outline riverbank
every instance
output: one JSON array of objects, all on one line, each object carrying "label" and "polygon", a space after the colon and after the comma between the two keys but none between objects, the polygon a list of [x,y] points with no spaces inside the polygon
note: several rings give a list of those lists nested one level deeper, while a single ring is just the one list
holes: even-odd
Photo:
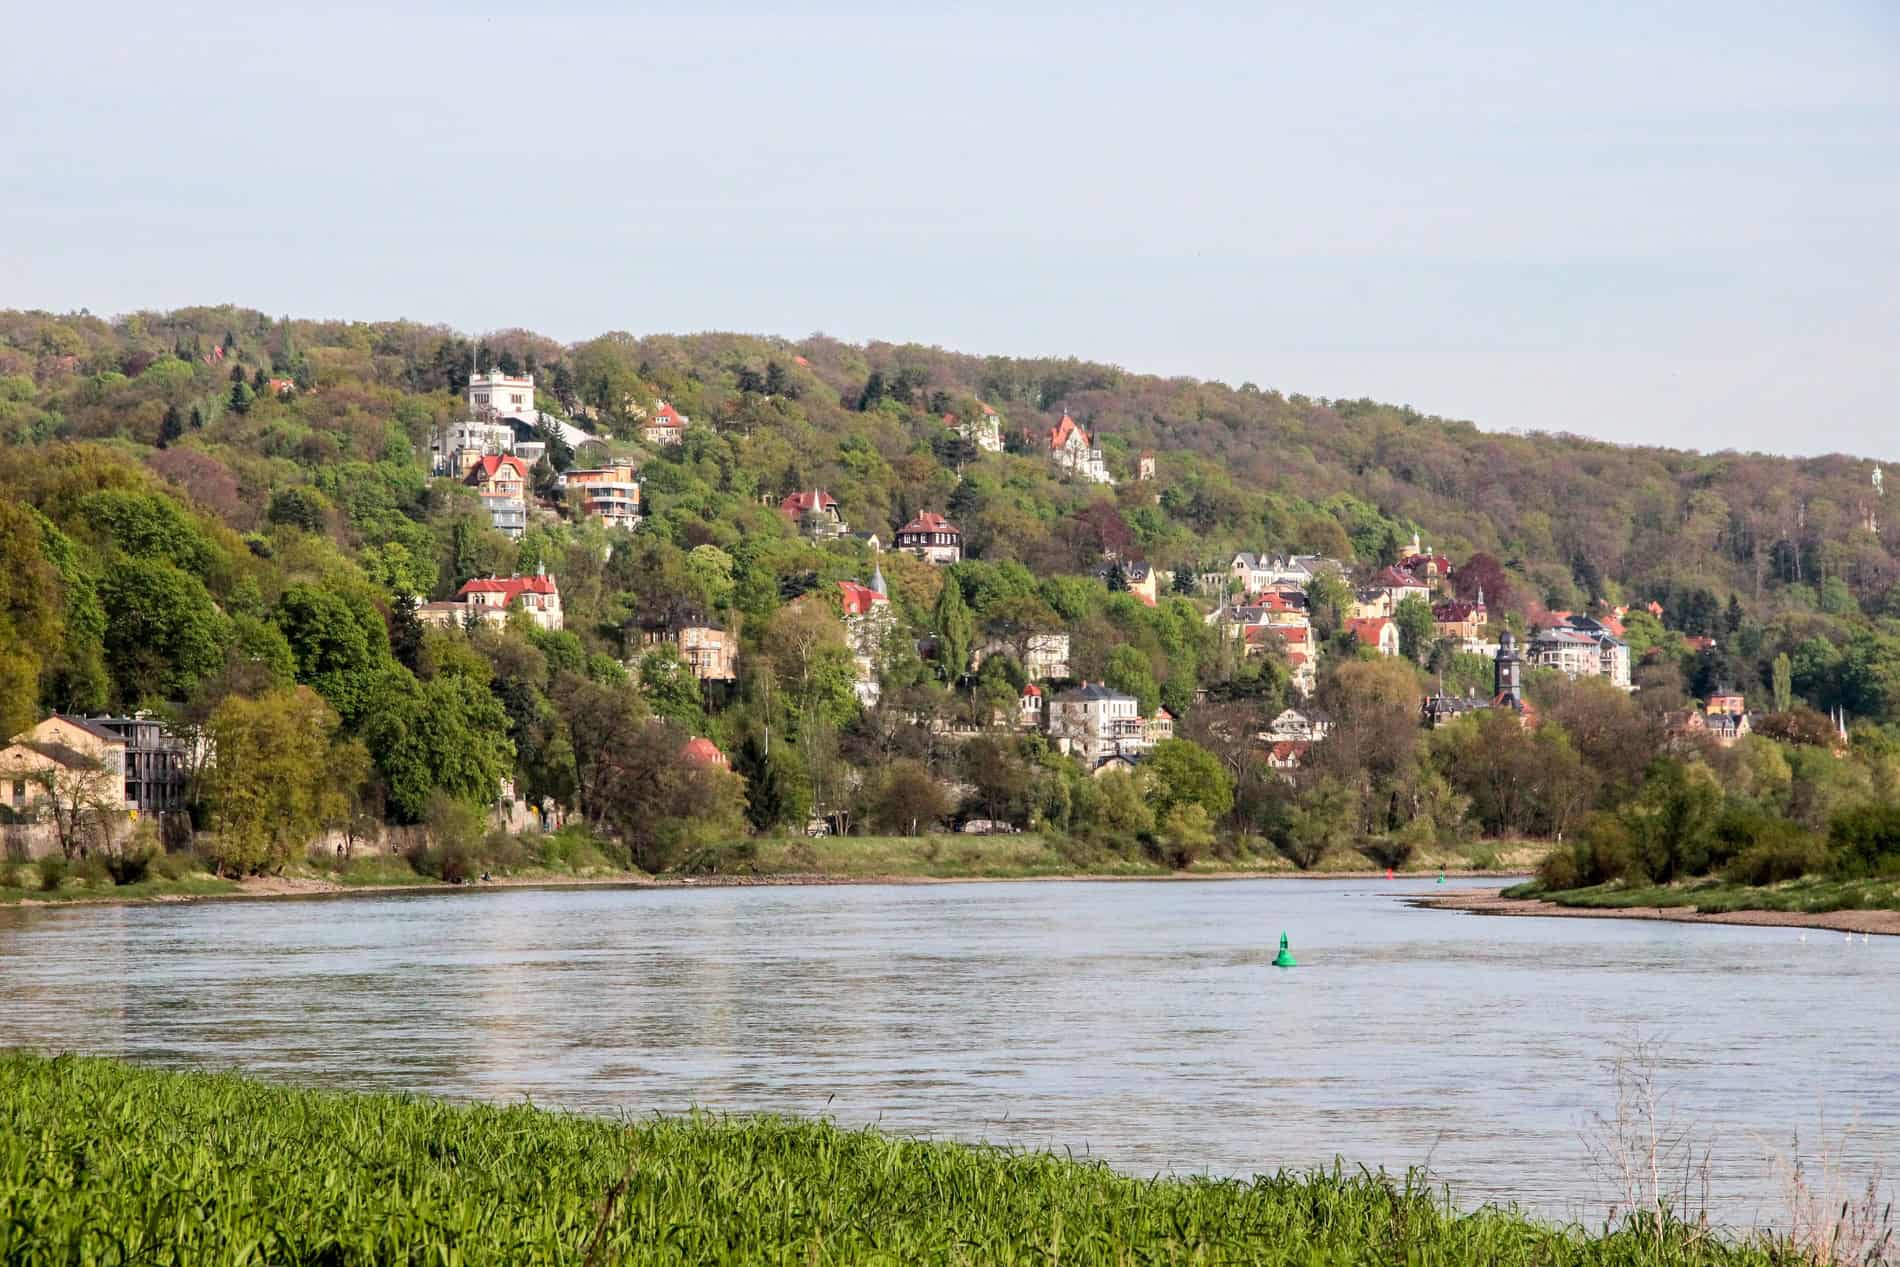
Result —
[{"label": "riverbank", "polygon": [[1765,1239],[1734,1243],[1681,1228],[1597,1235],[1492,1208],[1465,1212],[1425,1183],[1347,1168],[1237,1180],[1124,1177],[1095,1162],[982,1146],[903,1140],[820,1122],[698,1116],[613,1122],[518,1106],[456,1106],[433,1100],[294,1090],[228,1074],[158,1072],[111,1060],[0,1054],[0,1260],[24,1265],[140,1261],[161,1264],[458,1262],[462,1264],[907,1263],[1404,1262],[1621,1266],[1664,1261],[1692,1267],[1754,1267],[1784,1260]]},{"label": "riverbank", "polygon": [[[457,892],[496,887],[659,887],[951,883],[1040,880],[1157,881],[1281,878],[1298,879],[1380,879],[1386,875],[1355,851],[1338,851],[1305,872],[1275,854],[1247,854],[1231,859],[1203,858],[1182,869],[1107,851],[1090,854],[1067,852],[1039,835],[1025,834],[989,836],[841,837],[754,840],[699,853],[683,861],[681,869],[659,874],[597,866],[561,869],[530,867],[455,884],[419,875],[401,859],[385,855],[362,856],[342,866],[299,864],[280,874],[231,880],[196,871],[117,887],[105,879],[66,878],[56,890],[42,891],[24,864],[13,864],[26,883],[0,884],[0,907],[313,897],[352,893]],[[1399,875],[1434,876],[1441,872],[1462,879],[1520,877],[1537,865],[1542,846],[1521,844],[1425,853]]]},{"label": "riverbank", "polygon": [[1568,904],[1542,897],[1511,896],[1509,890],[1462,888],[1408,898],[1409,904],[1421,908],[1461,911],[1480,915],[1651,920],[1685,923],[1784,927],[1858,934],[1900,936],[1900,911],[1883,909],[1812,911],[1758,909],[1699,910],[1691,903],[1672,905],[1605,904],[1601,905]]}]

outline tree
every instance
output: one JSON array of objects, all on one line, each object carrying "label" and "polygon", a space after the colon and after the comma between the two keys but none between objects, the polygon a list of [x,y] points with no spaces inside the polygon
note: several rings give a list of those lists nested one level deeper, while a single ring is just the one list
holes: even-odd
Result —
[{"label": "tree", "polygon": [[1424,651],[1431,646],[1435,633],[1435,628],[1431,606],[1425,599],[1413,594],[1400,601],[1394,610],[1394,621],[1399,631],[1401,655],[1415,664],[1420,660]]},{"label": "tree", "polygon": [[1464,601],[1474,601],[1482,589],[1487,608],[1491,610],[1504,610],[1512,607],[1513,591],[1507,575],[1498,560],[1488,553],[1479,552],[1472,555],[1453,572],[1453,585],[1457,597]]},{"label": "tree", "polygon": [[40,816],[50,823],[64,859],[70,861],[104,847],[110,838],[111,820],[120,806],[120,775],[96,758],[69,750],[46,751],[47,764],[34,772],[30,779],[38,790],[35,804]]},{"label": "tree", "polygon": [[764,644],[778,684],[793,712],[807,722],[820,718],[830,726],[841,725],[855,715],[858,707],[854,690],[855,666],[841,621],[821,602],[809,597],[779,610],[768,623]]},{"label": "tree", "polygon": [[1110,654],[1104,673],[1104,682],[1110,687],[1136,697],[1138,712],[1144,717],[1152,715],[1160,702],[1160,688],[1155,678],[1149,657],[1136,646],[1125,644],[1115,648]]},{"label": "tree", "polygon": [[1792,706],[1792,668],[1790,659],[1784,651],[1776,655],[1772,663],[1772,702],[1773,710],[1778,713],[1786,713]]},{"label": "tree", "polygon": [[1143,770],[1153,783],[1155,812],[1164,819],[1178,807],[1196,806],[1205,812],[1207,821],[1217,820],[1232,808],[1234,801],[1234,780],[1214,754],[1189,740],[1176,738],[1163,740],[1155,745],[1143,763]]},{"label": "tree", "polygon": [[887,833],[914,836],[933,829],[950,813],[949,795],[921,762],[908,758],[901,758],[891,764],[880,783],[872,816],[879,829]]},{"label": "tree", "polygon": [[771,749],[755,734],[749,735],[740,747],[735,760],[735,770],[745,779],[746,815],[755,832],[770,832],[787,825],[802,827],[810,813],[810,795],[785,744]]},{"label": "tree", "polygon": [[274,619],[288,641],[296,660],[298,681],[311,686],[334,706],[347,724],[355,724],[367,708],[371,691],[391,663],[387,627],[366,596],[353,591],[347,595],[314,584],[300,583],[288,587],[279,600]]},{"label": "tree", "polygon": [[184,435],[184,420],[177,404],[168,404],[164,413],[156,441],[156,448],[165,449]]},{"label": "tree", "polygon": [[351,792],[367,771],[368,759],[360,744],[339,741],[340,719],[327,702],[306,686],[277,690],[256,698],[228,697],[213,714],[205,732],[214,756],[204,776],[204,795],[212,841],[208,851],[221,874],[241,875],[280,868],[311,843],[323,829],[346,820],[351,808]]},{"label": "tree", "polygon": [[198,578],[161,559],[122,559],[108,569],[99,588],[107,620],[105,647],[118,698],[130,706],[146,700],[185,698],[200,681],[222,666],[231,626]]},{"label": "tree", "polygon": [[439,677],[423,684],[392,662],[365,692],[363,714],[357,729],[383,776],[389,808],[397,821],[420,822],[435,791],[479,806],[493,802],[513,764],[514,748],[507,736],[509,717],[490,689],[461,675]]},{"label": "tree", "polygon": [[1323,641],[1334,636],[1342,626],[1345,614],[1349,608],[1353,597],[1351,589],[1341,577],[1330,572],[1323,572],[1313,577],[1305,587],[1309,616],[1316,636]]},{"label": "tree", "polygon": [[675,722],[690,731],[703,730],[705,715],[699,680],[672,643],[659,643],[647,650],[640,660],[638,677],[641,693],[654,715]]},{"label": "tree", "polygon": [[937,658],[941,674],[953,686],[968,668],[974,633],[974,620],[963,598],[962,586],[950,577],[942,587],[934,612],[938,649]]}]

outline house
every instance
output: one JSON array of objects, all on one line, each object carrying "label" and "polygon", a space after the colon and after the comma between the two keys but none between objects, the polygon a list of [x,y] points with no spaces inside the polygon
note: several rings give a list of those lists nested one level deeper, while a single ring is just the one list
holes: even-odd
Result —
[{"label": "house", "polygon": [[838,582],[842,617],[856,669],[854,691],[863,707],[874,707],[881,697],[880,675],[888,641],[897,623],[880,566],[875,570],[870,586],[844,581]]},{"label": "house", "polygon": [[1115,576],[1119,573],[1126,591],[1134,595],[1147,606],[1155,606],[1158,601],[1160,580],[1158,571],[1145,561],[1111,558],[1094,569],[1093,576],[1113,588]]},{"label": "house", "polygon": [[462,483],[475,490],[494,527],[511,538],[518,538],[525,532],[530,479],[528,467],[521,459],[512,455],[491,455],[480,457],[465,474]]},{"label": "house", "polygon": [[1113,484],[1113,480],[1107,470],[1102,450],[1083,427],[1065,412],[1057,425],[1046,433],[1046,443],[1051,462],[1059,469],[1072,476],[1096,483]]},{"label": "house", "polygon": [[126,800],[127,742],[124,737],[91,720],[55,713],[0,747],[0,802],[16,820],[36,817],[50,782],[61,788],[60,798],[69,803],[78,790],[101,811],[114,812],[136,807]]},{"label": "house", "polygon": [[1411,573],[1395,565],[1381,569],[1372,580],[1370,587],[1385,591],[1393,609],[1408,598],[1416,597],[1423,601],[1430,601],[1430,586]]},{"label": "house", "polygon": [[1046,722],[1050,739],[1059,751],[1075,756],[1091,769],[1106,756],[1133,757],[1145,752],[1149,746],[1136,698],[1098,683],[1086,683],[1057,695],[1046,702]]},{"label": "house", "polygon": [[641,487],[631,463],[616,463],[607,466],[569,470],[562,476],[568,502],[583,516],[600,518],[611,526],[635,528],[642,520]]},{"label": "house", "polygon": [[848,530],[837,502],[830,494],[815,488],[808,492],[795,492],[782,499],[779,504],[779,512],[798,530],[816,540],[827,540],[845,536]]},{"label": "house", "polygon": [[1430,586],[1451,580],[1453,570],[1451,561],[1448,557],[1427,550],[1422,546],[1419,534],[1415,531],[1409,550],[1399,559],[1398,567]]},{"label": "house", "polygon": [[461,479],[482,457],[503,455],[513,452],[516,444],[516,434],[513,427],[503,422],[465,419],[448,423],[433,435],[431,443],[433,469],[435,473]]},{"label": "house", "polygon": [[1156,478],[1156,456],[1153,450],[1144,450],[1137,457],[1137,479],[1141,482],[1153,482]]},{"label": "house", "polygon": [[961,561],[962,537],[961,530],[941,515],[927,511],[921,513],[897,531],[894,540],[894,549],[912,554],[936,566],[952,564]]},{"label": "house", "polygon": [[1244,633],[1244,653],[1248,655],[1262,654],[1276,641],[1285,647],[1292,683],[1302,696],[1310,696],[1317,686],[1317,656],[1310,626],[1249,626]]},{"label": "house", "polygon": [[1089,772],[1092,778],[1099,778],[1113,772],[1132,774],[1138,767],[1139,754],[1125,754],[1117,752],[1105,755],[1096,760]]},{"label": "house", "polygon": [[517,377],[505,375],[498,370],[471,374],[466,391],[469,417],[489,424],[503,419],[536,420],[534,377],[527,375]]},{"label": "house", "polygon": [[1280,740],[1272,743],[1268,746],[1266,760],[1269,767],[1281,771],[1290,771],[1299,769],[1312,746],[1311,742],[1302,740]]},{"label": "house", "polygon": [[1153,716],[1145,720],[1143,728],[1143,736],[1149,746],[1175,737],[1175,719],[1167,709],[1158,705]]},{"label": "house", "polygon": [[1067,679],[1070,675],[1070,635],[1066,632],[1039,632],[1019,635],[1015,638],[993,637],[975,649],[972,667],[979,670],[984,659],[994,655],[1005,654],[1017,657],[1027,678],[1033,682]]},{"label": "house", "polygon": [[1740,691],[1722,690],[1711,694],[1707,704],[1707,712],[1712,715],[1720,713],[1736,716],[1744,716],[1746,712],[1744,695]]},{"label": "house", "polygon": [[1753,727],[1749,715],[1745,712],[1716,711],[1711,709],[1706,716],[1707,731],[1717,744],[1724,747],[1731,746],[1752,732]]},{"label": "house", "polygon": [[1395,604],[1388,590],[1380,588],[1362,588],[1354,592],[1353,601],[1348,605],[1346,616],[1350,619],[1386,619],[1393,616]]},{"label": "house", "polygon": [[1474,602],[1455,600],[1434,604],[1432,610],[1435,635],[1439,638],[1467,642],[1480,639],[1489,620],[1481,586]]},{"label": "house", "polygon": [[645,622],[642,627],[641,644],[650,647],[664,643],[674,645],[690,669],[701,682],[736,682],[737,637],[712,620],[697,613],[678,613]]},{"label": "house", "polygon": [[1041,688],[1032,682],[1025,685],[1019,698],[1018,725],[1025,729],[1040,730],[1043,725],[1043,694]]},{"label": "house", "polygon": [[683,763],[700,768],[730,769],[730,760],[710,739],[700,736],[694,736],[683,745],[679,755]]},{"label": "house", "polygon": [[1536,722],[1536,713],[1524,700],[1522,690],[1522,657],[1518,650],[1515,635],[1507,628],[1501,636],[1495,656],[1492,697],[1487,700],[1472,696],[1447,695],[1441,690],[1426,698],[1421,704],[1421,723],[1429,729],[1435,729],[1476,711],[1501,708],[1509,709],[1520,715],[1523,725],[1529,727]]},{"label": "house", "polygon": [[1323,713],[1310,709],[1286,708],[1271,720],[1263,736],[1274,741],[1290,740],[1315,741],[1325,738],[1331,728],[1331,720]]},{"label": "house", "polygon": [[1437,729],[1469,713],[1491,707],[1491,700],[1473,695],[1460,696],[1446,694],[1441,690],[1423,699],[1421,707],[1421,724],[1428,729]]},{"label": "house", "polygon": [[690,419],[680,413],[666,401],[659,400],[641,426],[641,441],[651,446],[673,446],[682,443],[684,431]]},{"label": "house", "polygon": [[1001,420],[996,410],[979,400],[977,417],[961,421],[952,414],[943,415],[946,427],[957,432],[964,441],[984,452],[1002,452],[1004,447],[1001,428]]},{"label": "house", "polygon": [[468,581],[460,589],[455,600],[420,604],[416,614],[422,623],[440,627],[467,628],[475,624],[504,625],[511,610],[523,610],[534,624],[545,630],[560,631],[565,624],[557,582],[541,567],[534,576],[487,577]]},{"label": "house", "polygon": [[1384,618],[1350,619],[1345,622],[1348,629],[1355,637],[1361,646],[1370,647],[1383,656],[1397,656],[1400,651],[1400,639],[1395,621]]},{"label": "house", "polygon": [[1340,566],[1336,561],[1315,555],[1298,555],[1278,556],[1241,552],[1232,557],[1228,569],[1230,580],[1239,582],[1240,592],[1251,595],[1260,593],[1276,586],[1288,586],[1302,590],[1318,575],[1324,572],[1339,572]]},{"label": "house", "polygon": [[1584,677],[1602,677],[1620,690],[1631,690],[1629,646],[1611,633],[1603,624],[1588,617],[1568,616],[1561,623],[1535,633],[1530,644],[1530,660],[1535,666],[1556,669],[1574,680]]},{"label": "house", "polygon": [[186,744],[171,734],[158,719],[147,715],[101,716],[87,719],[86,724],[119,737],[125,742],[123,798],[127,807],[146,813],[162,813],[184,809],[187,775]]}]

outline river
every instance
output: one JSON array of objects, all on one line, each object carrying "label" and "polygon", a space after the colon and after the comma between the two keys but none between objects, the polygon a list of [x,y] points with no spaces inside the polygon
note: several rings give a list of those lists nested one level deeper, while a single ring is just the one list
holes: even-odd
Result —
[{"label": "river", "polygon": [[[1608,1060],[1636,1028],[1656,1040],[1673,1113],[1711,1148],[1713,1205],[1723,1223],[1749,1225],[1779,1208],[1769,1157],[1827,1130],[1849,1172],[1900,1171],[1900,941],[1768,928],[1481,916],[1412,909],[1399,896],[1431,881],[1266,881],[1191,883],[1060,882],[751,888],[508,890],[164,905],[0,909],[0,1046],[98,1052],[166,1066],[238,1067],[280,1081],[643,1114],[702,1108],[818,1115],[893,1132],[1085,1152],[1126,1171],[1240,1174],[1345,1161],[1397,1171],[1425,1163],[1461,1204],[1512,1200],[1551,1215],[1601,1219],[1607,1192],[1588,1167],[1583,1139],[1590,1116],[1614,1107]],[[1284,928],[1300,967],[1269,966]]]}]

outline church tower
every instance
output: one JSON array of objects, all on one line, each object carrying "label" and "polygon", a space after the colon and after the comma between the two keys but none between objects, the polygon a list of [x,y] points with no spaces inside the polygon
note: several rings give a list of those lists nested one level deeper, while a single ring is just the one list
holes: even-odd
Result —
[{"label": "church tower", "polygon": [[1521,685],[1522,658],[1517,649],[1517,643],[1514,634],[1507,629],[1502,633],[1495,665],[1493,705],[1510,707],[1516,711],[1523,712],[1523,703]]}]

